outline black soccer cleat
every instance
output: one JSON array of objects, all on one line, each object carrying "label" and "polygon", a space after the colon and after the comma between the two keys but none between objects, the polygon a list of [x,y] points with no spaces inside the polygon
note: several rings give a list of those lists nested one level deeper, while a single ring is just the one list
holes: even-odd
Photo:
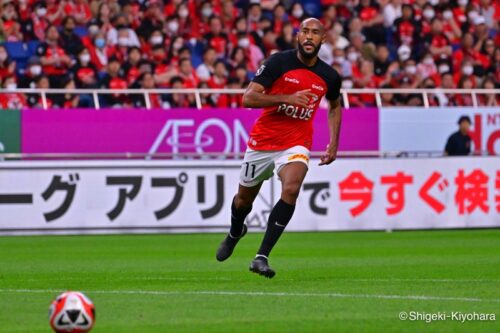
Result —
[{"label": "black soccer cleat", "polygon": [[248,228],[244,223],[242,232],[240,236],[238,237],[232,237],[229,233],[226,237],[222,242],[219,247],[216,254],[216,259],[221,262],[227,259],[232,255],[233,251],[240,239],[244,237],[247,232]]},{"label": "black soccer cleat", "polygon": [[276,272],[273,269],[272,270],[268,264],[268,260],[267,258],[262,256],[257,256],[251,263],[249,269],[250,271],[266,277],[271,279],[275,276]]}]

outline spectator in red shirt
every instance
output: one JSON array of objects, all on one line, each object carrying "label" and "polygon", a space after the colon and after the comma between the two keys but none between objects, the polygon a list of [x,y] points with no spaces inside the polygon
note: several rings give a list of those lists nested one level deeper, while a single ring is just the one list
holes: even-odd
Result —
[{"label": "spectator in red shirt", "polygon": [[182,37],[178,36],[174,38],[173,38],[170,44],[170,46],[167,58],[168,63],[169,63],[173,66],[177,66],[178,64],[179,54],[181,50],[184,46],[184,40]]},{"label": "spectator in red shirt", "polygon": [[[109,60],[106,73],[100,82],[100,87],[108,89],[127,89],[128,85],[122,73],[120,61],[115,57],[111,57]],[[101,95],[103,105],[115,107],[113,106],[129,105],[129,98],[126,94],[114,93],[109,94]]]},{"label": "spectator in red shirt", "polygon": [[213,89],[223,89],[225,86],[227,82],[227,69],[225,64],[223,60],[217,60],[214,65],[214,74],[210,79],[208,82],[208,86]]},{"label": "spectator in red shirt", "polygon": [[189,58],[181,58],[179,61],[179,71],[178,75],[182,78],[184,83],[184,87],[188,89],[197,87],[199,83],[199,80],[192,66],[191,59]]},{"label": "spectator in red shirt", "polygon": [[[288,17],[285,6],[281,2],[277,4],[276,4],[273,10],[274,26],[274,32],[278,34],[280,34],[282,31],[284,24],[289,23]],[[293,27],[292,25],[292,29],[293,31]]]},{"label": "spectator in red shirt", "polygon": [[414,45],[418,40],[420,33],[420,25],[415,19],[414,14],[414,10],[412,6],[408,4],[404,4],[402,7],[402,16],[394,21],[394,25],[395,31],[394,37],[398,45],[404,44],[409,45]]},{"label": "spectator in red shirt", "polygon": [[204,39],[206,44],[215,49],[218,57],[224,57],[227,55],[229,40],[227,34],[223,32],[222,25],[222,20],[216,16],[212,16],[209,20],[209,29],[210,29],[208,33],[204,35]]},{"label": "spectator in red shirt", "polygon": [[490,63],[488,57],[480,52],[474,48],[474,36],[470,33],[465,33],[462,39],[461,48],[454,52],[453,57],[454,71],[458,71],[464,59],[469,58],[467,59],[472,59],[475,65],[483,67],[485,69],[489,67]]},{"label": "spectator in red shirt", "polygon": [[[190,94],[171,94],[167,96],[168,104],[170,108],[182,108],[193,107],[196,105],[195,102],[194,95]],[[170,87],[173,89],[184,89],[184,83],[182,79],[178,76],[173,76],[170,81]]]},{"label": "spectator in red shirt", "polygon": [[[41,95],[42,94],[28,94],[27,97],[27,104],[32,108],[43,108],[43,101]],[[49,89],[50,85],[48,77],[44,75],[39,75],[34,82],[35,82],[35,86],[32,88],[41,89]],[[47,108],[52,108],[53,104],[52,95],[46,95],[46,104]]]},{"label": "spectator in red shirt", "polygon": [[31,19],[23,23],[23,31],[26,36],[30,39],[36,39],[42,41],[44,41],[46,37],[46,31],[50,24],[47,18],[47,7],[44,1],[38,1],[34,4],[34,8],[31,14]]},{"label": "spectator in red shirt", "polygon": [[90,12],[90,7],[87,0],[74,0],[72,1],[61,1],[66,4],[64,4],[64,11],[66,15],[72,15],[75,19],[77,25],[85,25],[89,22],[92,17],[91,10]]},{"label": "spectator in red shirt", "polygon": [[[53,107],[67,109],[76,108],[79,106],[80,98],[80,94],[65,93],[63,94],[54,94],[53,101]],[[74,80],[67,76],[61,83],[61,88],[66,89],[75,89],[75,84]]]},{"label": "spectator in red shirt", "polygon": [[291,7],[289,13],[289,20],[293,27],[298,30],[301,22],[306,18],[304,9],[301,3],[299,2],[295,2]]},{"label": "spectator in red shirt", "polygon": [[54,25],[50,25],[45,32],[46,36],[46,41],[39,46],[36,51],[37,54],[40,58],[44,74],[48,75],[52,87],[59,87],[60,81],[63,78],[68,74],[68,69],[72,66],[73,62],[71,58],[66,53],[63,48],[59,44],[59,33],[57,27]]},{"label": "spectator in red shirt", "polygon": [[[242,101],[243,94],[221,94],[218,99],[217,102],[217,107],[222,108],[240,108],[243,106]],[[227,88],[230,89],[241,89],[242,87],[239,82],[238,79],[234,78],[229,78],[227,82]]]},{"label": "spectator in red shirt", "polygon": [[[131,88],[142,89],[153,89],[157,88],[154,77],[151,73],[146,72],[140,75],[135,83]],[[166,106],[161,94],[153,93],[149,93],[149,97],[150,107],[153,109],[157,109]],[[144,108],[147,106],[144,94],[135,94],[131,96],[134,107],[139,108]]]},{"label": "spectator in red shirt", "polygon": [[474,74],[475,71],[472,59],[468,58],[467,58],[462,61],[460,68],[460,69],[453,74],[455,83],[458,84],[461,80],[464,77],[468,77],[471,81],[474,88],[477,86],[476,78]]},{"label": "spectator in red shirt", "polygon": [[385,43],[385,30],[383,25],[384,19],[379,5],[375,3],[371,0],[361,0],[359,5],[357,11],[362,22],[363,28],[363,34],[368,42],[372,42],[377,45]]},{"label": "spectator in red shirt", "polygon": [[16,62],[10,59],[7,50],[4,45],[0,45],[0,81],[5,78],[11,76],[15,76],[16,66]]},{"label": "spectator in red shirt", "polygon": [[[470,93],[465,93],[467,94],[459,94],[455,95],[455,97],[456,105],[461,106],[472,106],[473,102],[472,97]],[[460,80],[458,84],[458,88],[461,89],[465,89],[465,91],[468,91],[474,88],[473,83],[469,76],[463,76]]]},{"label": "spectator in red shirt", "polygon": [[249,4],[247,16],[247,21],[248,25],[247,28],[248,30],[244,32],[250,31],[254,31],[258,29],[258,23],[261,19],[262,15],[262,11],[261,7],[259,3],[257,3],[253,2]]},{"label": "spectator in red shirt", "polygon": [[0,31],[0,40],[13,41],[21,41],[24,39],[20,23],[20,18],[14,6],[13,1],[3,1],[1,10]]},{"label": "spectator in red shirt", "polygon": [[130,86],[137,80],[141,74],[139,68],[142,57],[140,48],[135,47],[131,47],[128,51],[128,56],[126,61],[122,67],[127,83]]},{"label": "spectator in red shirt", "polygon": [[149,0],[144,2],[143,7],[145,9],[144,14],[144,18],[141,23],[141,25],[137,29],[137,33],[143,40],[147,40],[152,31],[157,30],[162,30],[165,22],[165,16],[162,11],[160,1],[156,0]]},{"label": "spectator in red shirt", "polygon": [[232,31],[230,31],[231,28],[234,24],[235,19],[238,15],[238,10],[235,8],[234,3],[232,0],[224,0],[222,3],[222,12],[220,16],[220,17],[222,21],[223,28],[225,33],[228,34]]},{"label": "spectator in red shirt", "polygon": [[442,21],[438,18],[435,17],[431,22],[431,32],[425,36],[424,41],[426,46],[433,56],[436,61],[440,59],[449,59],[452,54],[452,48],[448,38],[444,35]]},{"label": "spectator in red shirt", "polygon": [[91,62],[91,58],[89,50],[85,48],[81,48],[77,55],[76,63],[72,69],[72,73],[75,81],[76,88],[91,89],[98,87],[98,73],[96,68]]},{"label": "spectator in red shirt", "polygon": [[47,7],[47,12],[46,17],[50,24],[59,25],[61,24],[61,21],[64,16],[64,9],[65,1],[50,0],[46,0],[42,2],[45,2]]},{"label": "spectator in red shirt", "polygon": [[[500,106],[500,94],[489,93],[487,94],[478,94],[478,104],[481,106],[493,107],[497,107]],[[495,89],[496,87],[495,81],[493,77],[491,76],[487,76],[483,81],[482,85],[481,86],[482,89]]]},{"label": "spectator in red shirt", "polygon": [[13,76],[9,76],[3,79],[2,88],[8,92],[4,93],[0,93],[0,107],[3,109],[21,109],[28,105],[27,104],[24,94],[18,93],[15,92],[17,88],[16,78]]}]

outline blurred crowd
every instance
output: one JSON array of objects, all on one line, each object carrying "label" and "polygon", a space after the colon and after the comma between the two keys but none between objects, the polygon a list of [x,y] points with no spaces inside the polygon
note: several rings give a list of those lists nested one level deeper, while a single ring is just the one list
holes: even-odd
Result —
[{"label": "blurred crowd", "polygon": [[[443,94],[438,88],[496,88],[500,82],[500,3],[492,0],[340,0],[279,1],[275,0],[251,1],[149,0],[76,0],[71,1],[49,0],[0,0],[0,83],[9,93],[0,95],[0,108],[41,107],[41,95],[15,93],[16,88],[106,88],[115,89],[138,88],[244,88],[264,59],[274,52],[296,47],[295,35],[302,20],[308,17],[318,17],[326,27],[326,40],[319,53],[321,58],[336,69],[343,77],[342,88],[422,88],[437,89],[429,97],[430,106],[473,105],[471,94]],[[151,107],[188,107],[196,105],[194,96],[183,94],[150,94]],[[93,107],[92,95],[59,94],[47,96],[48,107]],[[101,106],[123,106],[144,107],[146,102],[142,95],[109,94],[100,96]],[[203,107],[241,107],[241,95],[202,94]],[[382,105],[423,105],[422,96],[418,94],[382,94]],[[351,106],[375,105],[375,99],[372,94],[348,95]],[[492,94],[478,95],[478,105],[494,106],[500,104],[499,96]]]}]

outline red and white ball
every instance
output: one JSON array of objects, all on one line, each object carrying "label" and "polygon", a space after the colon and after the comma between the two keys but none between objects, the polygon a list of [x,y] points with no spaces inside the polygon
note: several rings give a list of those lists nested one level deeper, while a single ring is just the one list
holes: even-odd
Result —
[{"label": "red and white ball", "polygon": [[53,301],[49,309],[49,318],[50,324],[53,330],[58,333],[82,333],[89,332],[93,327],[95,320],[95,309],[91,300],[82,293],[69,291],[61,294]]}]

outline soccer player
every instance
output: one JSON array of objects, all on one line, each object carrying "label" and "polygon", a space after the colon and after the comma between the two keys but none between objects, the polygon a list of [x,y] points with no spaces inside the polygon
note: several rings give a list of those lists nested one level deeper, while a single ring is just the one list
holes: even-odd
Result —
[{"label": "soccer player", "polygon": [[247,227],[244,222],[261,187],[263,181],[271,177],[275,168],[282,185],[281,198],[271,211],[263,240],[255,258],[250,265],[250,271],[272,279],[276,273],[268,264],[268,256],[293,215],[297,198],[307,172],[313,133],[313,119],[323,95],[329,100],[328,123],[331,138],[325,153],[321,158],[319,165],[328,165],[336,159],[341,121],[340,94],[341,79],[338,73],[318,57],[319,50],[325,39],[325,29],[318,19],[310,18],[302,22],[297,36],[298,50],[289,50],[273,54],[259,69],[243,96],[243,106],[251,108],[264,108],[263,112],[252,129],[241,169],[239,189],[232,202],[230,231],[218,248],[216,255],[217,260],[223,261],[230,257],[239,240],[247,233]]}]

